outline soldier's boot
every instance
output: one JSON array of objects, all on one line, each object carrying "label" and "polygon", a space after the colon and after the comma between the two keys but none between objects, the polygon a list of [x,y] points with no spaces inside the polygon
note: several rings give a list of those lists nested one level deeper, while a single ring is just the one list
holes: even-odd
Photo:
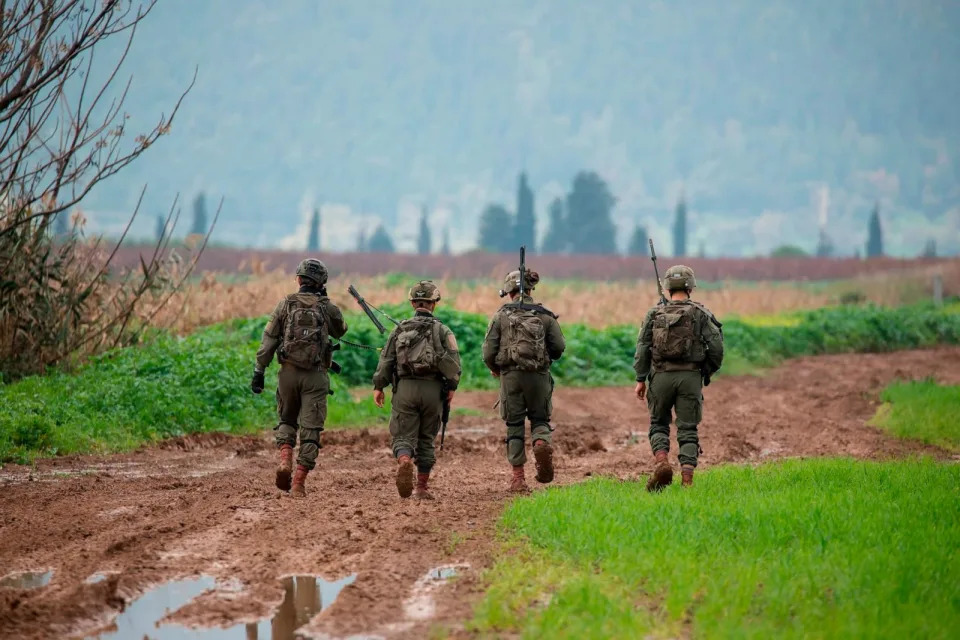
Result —
[{"label": "soldier's boot", "polygon": [[551,483],[554,477],[553,452],[551,445],[543,440],[535,440],[533,449],[535,460],[536,476],[536,480],[541,483]]},{"label": "soldier's boot", "polygon": [[646,486],[647,490],[653,492],[659,491],[672,483],[673,475],[673,471],[668,459],[668,452],[664,450],[655,452],[655,466]]},{"label": "soldier's boot", "polygon": [[398,459],[398,463],[396,479],[396,484],[400,497],[407,498],[412,494],[414,486],[414,466],[410,455],[401,455]]},{"label": "soldier's boot", "polygon": [[296,471],[293,478],[292,487],[290,493],[291,497],[298,498],[304,498],[306,494],[305,489],[305,481],[309,472],[307,468],[302,465],[297,465]]},{"label": "soldier's boot", "polygon": [[512,475],[510,487],[510,491],[516,493],[525,493],[530,490],[525,481],[524,465],[514,465],[512,468]]},{"label": "soldier's boot", "polygon": [[694,467],[691,465],[681,465],[681,485],[684,487],[689,487],[693,485]]},{"label": "soldier's boot", "polygon": [[293,469],[293,447],[289,444],[284,444],[278,449],[279,453],[278,457],[279,461],[275,481],[277,488],[284,491],[289,491],[291,488],[291,477]]},{"label": "soldier's boot", "polygon": [[432,494],[428,491],[429,472],[425,473],[419,472],[417,474],[417,481],[415,491],[415,497],[419,499],[432,500],[433,498]]}]

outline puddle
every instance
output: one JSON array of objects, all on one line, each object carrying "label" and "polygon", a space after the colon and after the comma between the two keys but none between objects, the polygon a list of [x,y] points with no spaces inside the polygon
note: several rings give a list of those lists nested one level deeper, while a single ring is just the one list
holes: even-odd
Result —
[{"label": "puddle", "polygon": [[469,564],[458,564],[456,565],[445,565],[433,568],[414,583],[411,594],[404,603],[404,610],[407,618],[415,620],[425,620],[434,617],[436,606],[433,593],[449,579],[457,575],[459,570],[469,568]]},{"label": "puddle", "polygon": [[88,640],[143,638],[151,640],[293,640],[297,629],[309,622],[315,615],[332,605],[341,590],[356,579],[355,574],[336,581],[329,581],[313,576],[293,576],[283,578],[284,599],[272,618],[253,623],[242,623],[226,628],[190,628],[177,624],[157,624],[160,620],[182,607],[201,594],[215,587],[215,579],[209,576],[166,583],[148,592],[131,603],[117,619],[115,629],[97,636],[88,636]]},{"label": "puddle", "polygon": [[0,580],[0,588],[25,589],[35,589],[43,587],[49,584],[52,579],[54,572],[52,569],[45,571],[30,571],[18,572],[9,574]]},{"label": "puddle", "polygon": [[85,583],[90,584],[96,584],[102,582],[108,578],[108,574],[101,572],[97,572],[88,577],[85,581]]},{"label": "puddle", "polygon": [[438,580],[445,580],[457,575],[457,566],[449,566],[447,567],[439,567],[434,569],[430,572],[433,579]]}]

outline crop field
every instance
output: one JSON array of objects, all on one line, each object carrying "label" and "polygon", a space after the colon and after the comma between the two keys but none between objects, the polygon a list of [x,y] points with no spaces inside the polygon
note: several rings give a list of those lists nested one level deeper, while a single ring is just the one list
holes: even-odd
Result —
[{"label": "crop field", "polygon": [[[377,409],[369,391],[378,352],[346,345],[334,355],[344,371],[333,379],[323,446],[304,501],[273,488],[276,364],[269,368],[263,395],[248,391],[254,356],[269,310],[290,285],[289,274],[266,272],[250,277],[205,276],[194,281],[157,326],[145,330],[140,344],[113,350],[76,366],[0,385],[0,512],[4,513],[0,550],[0,637],[203,637],[248,638],[262,628],[289,639],[295,629],[322,637],[434,638],[823,637],[948,637],[959,622],[954,586],[960,579],[954,550],[960,545],[957,403],[960,386],[960,300],[935,306],[922,286],[928,274],[806,283],[706,283],[696,294],[724,319],[725,366],[704,393],[703,452],[694,487],[649,494],[643,488],[653,463],[646,437],[647,410],[633,395],[632,363],[639,318],[656,295],[652,283],[559,281],[542,286],[542,298],[560,313],[568,351],[553,367],[556,482],[525,497],[510,495],[495,380],[485,371],[479,355],[490,312],[499,305],[494,283],[446,279],[440,317],[458,336],[464,373],[433,479],[434,502],[398,499],[387,430],[389,407]],[[402,298],[413,275],[335,277],[330,294],[345,309],[351,341],[377,348],[386,341],[343,293],[350,281],[394,318],[410,314]],[[293,583],[320,593],[312,605],[290,589]]]}]

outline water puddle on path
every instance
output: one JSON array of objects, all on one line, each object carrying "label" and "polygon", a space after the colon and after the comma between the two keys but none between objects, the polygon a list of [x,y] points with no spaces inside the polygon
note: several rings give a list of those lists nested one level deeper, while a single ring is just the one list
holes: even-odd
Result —
[{"label": "water puddle on path", "polygon": [[0,588],[25,589],[37,589],[48,585],[52,579],[54,572],[52,569],[45,571],[28,571],[11,573],[0,579]]},{"label": "water puddle on path", "polygon": [[342,589],[353,582],[357,576],[353,575],[336,581],[329,581],[313,576],[293,576],[283,578],[284,599],[272,618],[253,623],[242,623],[226,628],[190,628],[177,624],[158,624],[161,619],[182,607],[201,594],[215,587],[215,579],[208,576],[170,582],[155,588],[138,598],[117,618],[114,629],[96,636],[88,636],[88,640],[120,640],[128,638],[162,640],[293,640],[297,629],[309,622],[312,617],[332,604]]},{"label": "water puddle on path", "polygon": [[404,603],[404,610],[407,618],[415,620],[425,620],[434,616],[436,607],[434,596],[435,591],[461,571],[469,568],[469,564],[458,564],[454,565],[445,565],[432,568],[418,580],[414,584],[410,595]]}]

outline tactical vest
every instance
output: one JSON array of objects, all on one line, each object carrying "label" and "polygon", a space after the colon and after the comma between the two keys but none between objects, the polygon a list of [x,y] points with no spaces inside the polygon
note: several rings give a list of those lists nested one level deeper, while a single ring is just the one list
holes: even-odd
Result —
[{"label": "tactical vest", "polygon": [[289,364],[299,368],[311,370],[324,369],[330,366],[329,328],[322,297],[312,294],[297,293],[287,296],[286,315],[282,341],[279,351],[279,359],[282,364]]},{"label": "tactical vest", "polygon": [[652,341],[651,350],[654,367],[658,370],[697,370],[705,359],[706,352],[701,335],[701,309],[697,303],[688,300],[670,302],[657,308],[652,319]]},{"label": "tactical vest", "polygon": [[507,304],[502,307],[500,316],[501,330],[500,345],[496,360],[497,365],[503,370],[538,371],[546,371],[551,364],[546,345],[546,328],[541,315],[552,313],[544,308],[533,304],[521,304],[517,305]]},{"label": "tactical vest", "polygon": [[419,378],[440,376],[440,363],[444,350],[441,340],[441,322],[433,317],[420,315],[401,322],[397,330],[396,344],[397,374],[400,378]]}]

